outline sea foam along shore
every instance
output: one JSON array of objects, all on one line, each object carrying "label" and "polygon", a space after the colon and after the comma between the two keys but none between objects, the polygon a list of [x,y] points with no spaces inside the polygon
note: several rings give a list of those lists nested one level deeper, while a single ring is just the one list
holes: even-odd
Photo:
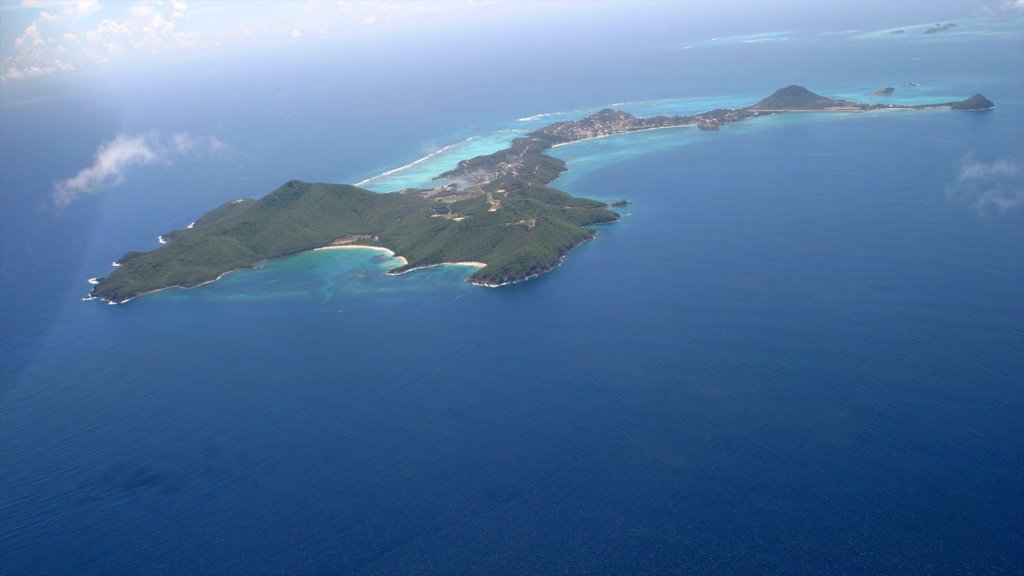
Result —
[{"label": "sea foam along shore", "polygon": [[394,168],[388,170],[355,183],[355,186],[362,186],[415,166],[433,158],[458,146],[476,140],[480,136],[471,136],[458,142],[443,147],[407,164]]}]

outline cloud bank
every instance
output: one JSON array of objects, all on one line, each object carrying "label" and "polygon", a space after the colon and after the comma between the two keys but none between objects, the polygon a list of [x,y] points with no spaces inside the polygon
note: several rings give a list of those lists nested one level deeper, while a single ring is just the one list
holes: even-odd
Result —
[{"label": "cloud bank", "polygon": [[170,163],[174,157],[196,152],[219,153],[226,149],[225,144],[215,137],[198,135],[183,132],[170,135],[150,133],[146,134],[119,134],[113,139],[99,144],[92,165],[78,171],[74,176],[54,183],[51,199],[55,207],[64,208],[79,197],[97,192],[121,183],[130,169],[155,163]]},{"label": "cloud bank", "polygon": [[188,0],[146,0],[101,3],[97,0],[56,1],[46,0],[23,0],[19,3],[0,0],[0,10],[21,10],[35,12],[35,17],[25,29],[4,29],[5,35],[15,38],[12,46],[0,45],[0,80],[9,81],[69,71],[99,63],[178,52],[209,50],[231,45],[244,45],[256,42],[298,41],[327,34],[343,35],[354,29],[413,21],[427,23],[464,13],[505,8],[502,3],[441,0],[426,2],[393,1],[223,2],[196,2]]},{"label": "cloud bank", "polygon": [[966,205],[980,213],[995,211],[1002,213],[1012,209],[1024,207],[1024,160],[999,159],[989,162],[977,160],[970,153],[961,158],[957,179],[946,187],[948,200]]}]

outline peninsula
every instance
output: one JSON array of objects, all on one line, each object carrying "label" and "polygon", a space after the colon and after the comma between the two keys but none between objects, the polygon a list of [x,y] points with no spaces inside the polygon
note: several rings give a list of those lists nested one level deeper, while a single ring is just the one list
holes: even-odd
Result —
[{"label": "peninsula", "polygon": [[229,271],[257,266],[259,262],[328,246],[360,246],[388,248],[405,261],[387,273],[398,274],[439,264],[472,262],[479,266],[468,280],[475,284],[495,287],[522,281],[552,270],[575,247],[595,237],[594,225],[613,222],[620,216],[610,208],[625,205],[625,200],[610,204],[573,196],[549,186],[566,168],[565,162],[544,153],[559,145],[635,131],[680,127],[714,130],[725,124],[765,115],[806,112],[863,112],[880,109],[948,108],[955,110],[987,110],[994,104],[979,93],[963,101],[923,105],[863,104],[823,97],[795,84],[779,90],[748,108],[717,109],[695,115],[638,117],[612,109],[601,110],[580,120],[557,122],[514,140],[509,147],[498,152],[460,161],[455,168],[436,177],[437,187],[377,193],[349,185],[290,181],[262,198],[232,200],[202,216],[186,228],[161,235],[162,246],[148,252],[128,252],[115,262],[116,268],[107,277],[96,279],[89,297],[119,304],[144,294],[170,287],[193,287],[216,280]]}]

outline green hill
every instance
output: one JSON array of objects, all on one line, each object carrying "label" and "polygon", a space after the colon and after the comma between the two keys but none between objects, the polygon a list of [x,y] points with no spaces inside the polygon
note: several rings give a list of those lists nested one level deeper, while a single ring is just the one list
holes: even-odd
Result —
[{"label": "green hill", "polygon": [[192,287],[215,279],[225,272],[324,246],[344,237],[360,236],[359,244],[387,246],[409,262],[393,273],[445,262],[476,261],[488,263],[471,277],[471,281],[488,286],[517,281],[553,268],[571,248],[594,237],[589,225],[617,220],[618,216],[603,203],[577,198],[551,188],[527,186],[490,195],[492,201],[501,201],[501,210],[493,210],[487,194],[469,194],[463,199],[451,196],[425,197],[416,191],[380,194],[347,185],[291,181],[261,199],[228,202],[199,219],[193,228],[175,231],[165,236],[168,243],[148,253],[130,252],[120,259],[120,266],[94,288],[93,296],[118,303],[169,286]]},{"label": "green hill", "polygon": [[994,107],[994,103],[980,93],[977,93],[967,99],[962,101],[950,103],[949,105],[952,110],[987,110]]},{"label": "green hill", "polygon": [[776,91],[747,109],[755,111],[762,110],[819,110],[831,108],[854,107],[860,106],[855,103],[848,101],[827,98],[814,93],[799,85],[791,85]]}]

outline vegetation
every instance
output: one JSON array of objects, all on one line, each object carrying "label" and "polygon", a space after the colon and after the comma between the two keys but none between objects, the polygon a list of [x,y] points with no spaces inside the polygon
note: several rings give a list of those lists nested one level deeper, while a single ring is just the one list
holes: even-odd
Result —
[{"label": "vegetation", "polygon": [[467,261],[487,262],[487,266],[477,271],[470,280],[487,286],[516,281],[552,269],[571,248],[594,237],[588,225],[616,220],[618,215],[606,209],[603,203],[577,198],[551,188],[526,186],[502,194],[501,210],[490,211],[481,194],[450,204],[461,216],[459,221],[436,217],[445,197],[426,197],[417,191],[378,194],[352,186],[291,181],[260,200],[233,201],[213,210],[189,228],[165,235],[168,243],[148,253],[130,252],[120,259],[120,266],[94,288],[93,295],[116,303],[169,286],[192,287],[215,279],[227,271],[252,266],[260,262],[324,246],[350,235],[366,235],[359,243],[387,247],[406,258],[409,263],[393,272],[446,262]]},{"label": "vegetation", "polygon": [[834,108],[859,107],[859,105],[850,101],[830,99],[814,93],[801,86],[792,85],[776,91],[747,109],[754,111],[765,110],[820,110]]},{"label": "vegetation", "polygon": [[958,102],[949,103],[950,108],[954,110],[987,110],[994,107],[994,103],[984,96],[978,93],[965,100]]}]

